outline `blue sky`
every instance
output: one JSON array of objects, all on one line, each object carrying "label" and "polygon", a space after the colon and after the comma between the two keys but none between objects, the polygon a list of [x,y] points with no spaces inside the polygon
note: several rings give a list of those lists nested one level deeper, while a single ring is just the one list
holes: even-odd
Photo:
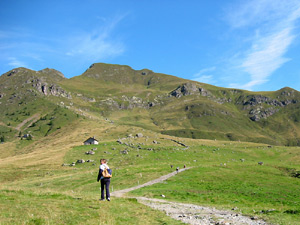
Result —
[{"label": "blue sky", "polygon": [[59,70],[68,78],[82,74],[92,63],[99,62],[128,65],[135,69],[147,68],[154,71],[224,87],[231,87],[257,91],[272,91],[288,86],[300,91],[300,0],[214,0],[210,1],[198,0],[125,0],[84,0],[0,0],[0,75],[16,67],[25,67],[35,70],[40,70],[47,67]]}]

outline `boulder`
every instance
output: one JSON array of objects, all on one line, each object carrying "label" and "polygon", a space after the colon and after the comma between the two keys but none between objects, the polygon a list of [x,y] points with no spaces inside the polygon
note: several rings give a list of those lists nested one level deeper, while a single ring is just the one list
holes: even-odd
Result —
[{"label": "boulder", "polygon": [[143,137],[143,134],[142,133],[138,133],[137,132],[136,137],[139,138]]},{"label": "boulder", "polygon": [[91,150],[87,152],[84,153],[87,155],[94,155],[95,153],[95,152]]},{"label": "boulder", "polygon": [[76,163],[85,163],[85,160],[83,159],[79,159],[79,161],[78,159]]},{"label": "boulder", "polygon": [[94,162],[94,160],[90,160],[90,159],[85,162]]}]

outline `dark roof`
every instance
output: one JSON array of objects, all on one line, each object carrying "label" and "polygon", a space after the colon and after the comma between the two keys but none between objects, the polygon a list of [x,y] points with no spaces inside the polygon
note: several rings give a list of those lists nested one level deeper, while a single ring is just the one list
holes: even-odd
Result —
[{"label": "dark roof", "polygon": [[97,140],[93,137],[91,137],[89,138],[85,141],[83,142],[95,141],[99,141]]}]

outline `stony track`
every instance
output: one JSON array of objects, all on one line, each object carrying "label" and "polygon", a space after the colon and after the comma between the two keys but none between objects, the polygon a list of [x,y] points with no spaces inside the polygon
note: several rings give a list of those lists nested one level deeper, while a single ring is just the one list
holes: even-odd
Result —
[{"label": "stony track", "polygon": [[[267,223],[254,217],[248,217],[240,214],[234,210],[219,210],[212,207],[205,207],[197,205],[173,202],[161,199],[157,199],[141,197],[134,197],[141,203],[150,207],[154,209],[159,210],[165,212],[169,216],[175,219],[183,222],[188,224],[199,225],[267,225]],[[111,195],[115,197],[125,197],[125,194],[129,192],[143,187],[152,185],[164,181],[178,173],[176,171],[141,185],[126,189],[113,192]],[[179,169],[179,173],[190,168]]]}]

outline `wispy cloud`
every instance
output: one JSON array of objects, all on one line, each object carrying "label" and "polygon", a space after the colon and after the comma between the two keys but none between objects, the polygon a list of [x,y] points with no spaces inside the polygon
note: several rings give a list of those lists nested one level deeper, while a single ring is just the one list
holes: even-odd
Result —
[{"label": "wispy cloud", "polygon": [[260,43],[256,43],[252,48],[244,60],[241,66],[251,77],[251,81],[241,86],[243,87],[241,88],[250,89],[254,86],[259,85],[267,82],[270,75],[290,59],[283,57],[292,42],[295,36],[291,34],[291,28],[288,28],[281,30],[276,33],[271,35],[267,37],[261,38]]},{"label": "wispy cloud", "polygon": [[240,28],[252,26],[253,27],[258,25],[263,27],[263,25],[267,26],[275,22],[280,22],[284,18],[286,18],[293,13],[298,10],[299,4],[299,0],[288,0],[284,1],[280,0],[251,0],[247,1],[243,1],[238,5],[232,5],[228,10],[227,18],[230,24],[234,28]]},{"label": "wispy cloud", "polygon": [[38,64],[44,61],[42,56],[49,52],[53,51],[50,45],[44,41],[41,37],[34,35],[34,33],[28,30],[20,28],[21,29],[13,28],[10,30],[0,30],[0,51],[1,49],[0,59],[2,62],[2,67],[8,69],[19,67],[23,67],[30,68],[34,67],[34,63]]},{"label": "wispy cloud", "polygon": [[41,35],[34,30],[22,28],[11,28],[11,30],[0,30],[0,48],[1,52],[0,57],[3,63],[0,68],[4,70],[11,69],[11,67],[30,67],[35,69],[39,69],[45,66],[60,64],[71,68],[85,66],[109,58],[121,55],[125,50],[125,46],[117,31],[117,27],[126,16],[127,14],[104,19],[104,18],[95,26],[89,30],[84,31],[77,29],[73,29],[72,32],[67,32],[62,34],[58,37],[54,35],[45,36]]},{"label": "wispy cloud", "polygon": [[239,6],[237,12],[230,14],[229,19],[231,26],[235,29],[240,29],[252,27],[255,31],[252,35],[251,47],[244,51],[244,55],[239,61],[239,68],[250,76],[247,83],[241,84],[238,87],[251,90],[256,86],[266,83],[272,74],[285,63],[291,60],[284,56],[290,46],[295,38],[294,29],[295,23],[300,17],[300,2],[291,0],[290,1],[272,0],[254,0]]},{"label": "wispy cloud", "polygon": [[204,83],[209,83],[209,84],[213,83],[213,77],[210,73],[216,70],[216,67],[208,67],[210,68],[205,68],[201,70],[197,73],[193,75],[193,80]]},{"label": "wispy cloud", "polygon": [[125,16],[119,16],[110,21],[104,26],[100,28],[89,33],[85,33],[72,37],[70,41],[71,45],[66,53],[67,56],[76,57],[81,57],[87,60],[94,62],[105,58],[117,56],[121,54],[125,51],[125,46],[118,38],[114,38],[112,34],[118,24],[122,21]]},{"label": "wispy cloud", "polygon": [[28,68],[27,64],[14,57],[9,57],[8,59],[9,63],[7,64],[15,68],[18,67],[24,67]]}]

